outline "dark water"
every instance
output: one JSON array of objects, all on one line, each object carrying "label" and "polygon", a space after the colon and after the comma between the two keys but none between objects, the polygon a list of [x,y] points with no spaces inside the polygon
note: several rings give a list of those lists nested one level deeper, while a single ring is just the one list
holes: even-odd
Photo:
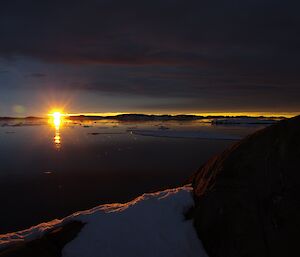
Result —
[{"label": "dark water", "polygon": [[182,185],[208,158],[224,149],[236,141],[230,140],[154,137],[137,135],[130,133],[132,129],[146,129],[159,130],[161,125],[180,131],[191,132],[200,131],[245,136],[261,127],[226,126],[222,127],[196,121],[190,122],[147,122],[141,123],[109,121],[66,122],[54,125],[45,120],[21,123],[15,121],[7,123],[0,121],[0,199],[1,203],[0,222],[0,233],[4,233],[23,229],[41,222],[63,217],[73,212],[90,208],[105,203],[127,201],[142,193]]}]

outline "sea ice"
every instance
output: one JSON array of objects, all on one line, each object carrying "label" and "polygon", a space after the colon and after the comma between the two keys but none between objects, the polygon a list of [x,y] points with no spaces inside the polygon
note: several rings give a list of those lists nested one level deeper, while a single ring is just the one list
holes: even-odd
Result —
[{"label": "sea ice", "polygon": [[132,130],[130,131],[132,134],[146,136],[160,137],[177,138],[190,138],[207,139],[211,139],[230,140],[239,140],[242,138],[241,137],[237,135],[229,134],[224,133],[215,131],[214,132],[210,131],[191,131],[173,130],[170,129],[166,130]]}]

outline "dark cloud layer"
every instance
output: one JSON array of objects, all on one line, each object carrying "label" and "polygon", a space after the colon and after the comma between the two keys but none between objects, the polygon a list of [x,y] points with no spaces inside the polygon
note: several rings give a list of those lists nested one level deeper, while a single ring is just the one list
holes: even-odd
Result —
[{"label": "dark cloud layer", "polygon": [[146,63],[171,64],[215,65],[216,67],[233,66],[241,64],[246,67],[266,65],[273,67],[286,67],[286,63],[279,63],[287,60],[288,65],[298,63],[300,38],[299,31],[299,17],[298,12],[300,5],[295,1],[257,0],[235,1],[230,0],[222,1],[172,1],[164,0],[142,1],[136,0],[126,1],[122,0],[100,1],[37,1],[29,0],[25,1],[11,0],[1,5],[0,27],[1,35],[0,51],[2,55],[16,54],[33,56],[52,61],[88,63],[111,63],[142,64]]},{"label": "dark cloud layer", "polygon": [[[183,97],[194,99],[189,103],[195,103],[199,97],[216,98],[221,109],[229,101],[234,101],[243,107],[243,102],[248,105],[256,99],[260,99],[260,106],[273,106],[277,100],[281,107],[290,104],[291,108],[300,108],[295,102],[300,96],[300,46],[300,20],[299,11],[300,3],[296,1],[268,0],[228,0],[218,1],[154,0],[150,1],[132,0],[118,0],[62,1],[6,0],[1,2],[0,17],[0,58],[16,58],[20,56],[37,59],[46,63],[82,66],[112,65],[116,71],[107,74],[93,75],[87,72],[81,76],[87,79],[66,83],[66,87],[72,87],[118,94],[146,95],[156,97],[163,95],[174,97]],[[48,79],[47,71],[33,71],[29,77]],[[117,75],[123,66],[129,66],[125,74]],[[165,67],[175,67],[166,72]],[[141,72],[140,67],[149,67]]]},{"label": "dark cloud layer", "polygon": [[47,76],[47,74],[41,73],[32,73],[28,75],[25,76],[27,77],[38,78],[42,78]]}]

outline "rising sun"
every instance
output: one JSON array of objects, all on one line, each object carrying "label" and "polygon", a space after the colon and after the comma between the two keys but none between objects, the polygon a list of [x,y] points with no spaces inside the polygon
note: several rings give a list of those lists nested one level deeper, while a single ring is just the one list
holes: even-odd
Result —
[{"label": "rising sun", "polygon": [[60,112],[56,112],[52,113],[53,118],[59,120],[57,119],[61,119],[62,115]]},{"label": "rising sun", "polygon": [[64,115],[63,113],[62,115],[62,113],[58,111],[55,111],[51,113],[48,115],[52,117],[51,121],[52,119],[52,122],[56,129],[59,129],[60,125],[61,125],[62,119]]}]

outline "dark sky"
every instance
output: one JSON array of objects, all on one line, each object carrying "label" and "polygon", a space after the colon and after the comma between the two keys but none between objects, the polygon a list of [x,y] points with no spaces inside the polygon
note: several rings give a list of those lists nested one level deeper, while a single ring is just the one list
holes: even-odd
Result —
[{"label": "dark sky", "polygon": [[285,0],[229,0],[223,1],[153,0],[149,1],[137,0],[87,0],[83,1],[27,0],[2,0],[0,10],[0,115],[33,115],[42,114],[54,106],[64,106],[68,112],[125,112],[170,113],[228,112],[300,112],[300,25],[300,2]]}]

